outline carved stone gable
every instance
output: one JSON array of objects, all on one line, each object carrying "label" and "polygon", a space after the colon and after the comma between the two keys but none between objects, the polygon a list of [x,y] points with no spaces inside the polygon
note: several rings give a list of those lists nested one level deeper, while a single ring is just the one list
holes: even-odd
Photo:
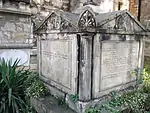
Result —
[{"label": "carved stone gable", "polygon": [[48,24],[48,30],[59,30],[60,28],[60,24],[61,20],[60,16],[55,15],[57,14],[53,14],[52,13],[51,18],[49,18],[47,22]]},{"label": "carved stone gable", "polygon": [[38,31],[43,31],[43,32],[47,31],[48,32],[52,30],[67,31],[76,31],[76,29],[75,25],[74,25],[70,22],[68,18],[63,15],[63,16],[54,12],[46,19],[45,20],[40,26],[39,25]]},{"label": "carved stone gable", "polygon": [[96,26],[96,22],[94,16],[90,11],[86,10],[81,16],[80,20],[79,21],[78,26],[83,29],[87,29],[85,28],[90,27],[95,28]]}]

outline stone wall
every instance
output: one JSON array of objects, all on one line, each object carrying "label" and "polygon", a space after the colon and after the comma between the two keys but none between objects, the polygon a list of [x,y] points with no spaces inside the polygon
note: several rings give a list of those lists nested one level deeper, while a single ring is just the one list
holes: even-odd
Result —
[{"label": "stone wall", "polygon": [[[150,0],[142,0],[141,9],[141,22],[146,28],[146,29],[150,31]],[[146,36],[145,49],[145,56],[150,56],[150,36],[148,36],[147,38]]]},{"label": "stone wall", "polygon": [[[150,31],[150,11],[149,13],[150,7],[150,0],[142,0],[141,2],[141,6],[140,19],[141,23],[145,26],[143,27],[147,27],[145,28]],[[138,13],[138,0],[130,0],[130,11],[137,19]],[[150,49],[150,36],[148,36],[147,38],[146,36],[145,49],[145,56],[150,56],[150,51],[149,53]]]},{"label": "stone wall", "polygon": [[145,49],[144,53],[145,51],[145,56],[149,56],[150,58],[150,42],[148,41],[146,41],[145,44]]},{"label": "stone wall", "polygon": [[[84,5],[84,3],[85,3],[89,0],[32,0],[33,7],[36,3],[36,7],[37,5],[40,9],[41,11],[41,7],[45,7],[49,9],[51,9],[56,8],[61,9],[65,11],[73,11],[80,7]],[[128,9],[129,9],[129,0],[93,0],[93,2],[97,4],[100,8],[106,12],[117,10],[118,10],[119,1],[121,4],[120,8],[121,10]]]},{"label": "stone wall", "polygon": [[17,44],[29,44],[30,42],[29,40],[31,37],[32,32],[31,27],[31,20],[29,15],[15,14],[7,12],[8,13],[1,11],[0,14],[0,38],[1,36],[0,41],[0,43],[3,44],[7,43],[8,44],[12,43]]},{"label": "stone wall", "polygon": [[[33,56],[35,60],[36,59],[36,55],[34,54],[34,50],[33,29],[31,21],[31,15],[30,11],[23,9],[19,8],[21,7],[11,7],[12,4],[10,3],[8,4],[1,4],[0,9],[0,58],[4,58],[7,60],[9,59],[16,60],[16,58],[21,59],[20,64],[22,64],[32,69],[36,69],[36,66],[34,66],[38,63],[29,61],[33,59]],[[20,3],[16,3],[16,6],[19,4]]]},{"label": "stone wall", "polygon": [[[142,0],[141,9],[141,15],[140,19],[141,17],[141,22],[146,28],[146,29],[150,31],[150,0]],[[150,36],[148,36],[147,38],[146,36],[145,49],[145,56],[150,56]]]},{"label": "stone wall", "polygon": [[146,28],[150,30],[150,0],[142,0],[141,9],[141,21]]},{"label": "stone wall", "polygon": [[[98,4],[100,8],[106,12],[115,11],[120,9],[118,9],[119,1],[121,3],[120,10],[129,9],[129,0],[93,0],[93,2],[97,4],[97,6]],[[70,0],[70,11],[72,11],[79,7],[83,6],[83,4],[88,0]]]},{"label": "stone wall", "polygon": [[[45,18],[51,13],[51,11],[58,9],[63,10],[68,12],[72,12],[75,13],[77,9],[79,9],[89,0],[31,0],[31,7],[32,5],[31,12],[35,13],[34,14],[34,18],[32,18],[34,23],[35,23],[35,26],[38,26],[44,19]],[[93,0],[93,2],[97,4],[98,7],[92,6],[96,10],[98,11],[96,12],[108,12],[115,11],[119,10],[118,8],[119,2],[121,3],[120,10],[121,10],[129,9],[129,0]]]},{"label": "stone wall", "polygon": [[[150,0],[142,0],[141,2],[141,6],[140,19],[142,24],[148,29],[150,29],[150,11],[149,13],[150,7]],[[136,17],[138,16],[138,3],[139,5],[138,0],[130,0],[130,5],[129,9],[132,14]]]}]

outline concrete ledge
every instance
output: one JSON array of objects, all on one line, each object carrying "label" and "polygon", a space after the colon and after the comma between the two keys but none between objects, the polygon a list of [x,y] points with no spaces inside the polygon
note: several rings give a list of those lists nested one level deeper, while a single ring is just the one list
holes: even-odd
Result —
[{"label": "concrete ledge", "polygon": [[21,10],[20,9],[16,10],[18,9],[6,8],[0,8],[0,12],[5,13],[10,13],[15,14],[24,15],[31,16],[33,14],[29,11]]},{"label": "concrete ledge", "polygon": [[33,47],[35,45],[33,44],[0,44],[0,49],[23,49],[28,48],[28,49]]}]

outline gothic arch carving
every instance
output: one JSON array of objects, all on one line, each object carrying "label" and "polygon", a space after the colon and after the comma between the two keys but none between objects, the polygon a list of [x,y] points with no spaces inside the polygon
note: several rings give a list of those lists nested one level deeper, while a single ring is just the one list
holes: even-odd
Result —
[{"label": "gothic arch carving", "polygon": [[86,29],[87,27],[91,28],[95,28],[96,26],[96,21],[93,14],[88,10],[87,10],[84,12],[83,13],[80,18],[78,24],[79,28]]}]

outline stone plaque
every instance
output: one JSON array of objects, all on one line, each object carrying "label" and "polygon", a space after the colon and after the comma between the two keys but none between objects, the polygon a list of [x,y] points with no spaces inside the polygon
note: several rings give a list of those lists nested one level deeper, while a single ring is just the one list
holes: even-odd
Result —
[{"label": "stone plaque", "polygon": [[71,93],[75,93],[76,90],[75,79],[77,75],[76,70],[76,52],[76,39],[61,40],[57,39],[59,40],[46,40],[41,41],[41,45],[42,45],[41,49],[42,55],[42,74],[50,80],[51,85],[53,85],[59,89],[60,89],[66,92]]},{"label": "stone plaque", "polygon": [[135,80],[136,78],[133,74],[132,72],[136,69],[137,69],[138,65],[138,57],[139,47],[139,43],[135,41],[129,42],[129,41],[127,42],[119,42],[113,43],[115,42],[110,42],[102,43],[102,48],[101,65],[101,80],[99,89],[100,91],[105,90],[125,84]]}]

